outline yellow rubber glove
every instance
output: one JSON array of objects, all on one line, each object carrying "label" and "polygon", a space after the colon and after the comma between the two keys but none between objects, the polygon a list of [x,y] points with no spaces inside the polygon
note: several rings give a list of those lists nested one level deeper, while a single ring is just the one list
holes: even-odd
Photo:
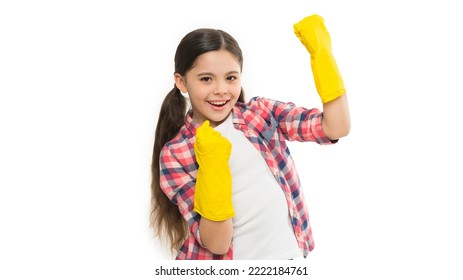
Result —
[{"label": "yellow rubber glove", "polygon": [[196,159],[199,165],[194,198],[194,210],[202,216],[213,221],[222,221],[230,218],[234,216],[234,210],[232,200],[232,180],[231,173],[228,162],[231,152],[231,143],[224,137],[210,126],[208,119],[196,130],[196,138],[194,148]]},{"label": "yellow rubber glove", "polygon": [[324,19],[320,16],[315,14],[307,17],[294,25],[294,31],[296,35],[309,52],[311,56],[311,65],[317,91],[323,103],[326,103],[335,99],[346,93],[343,81],[338,69],[336,62],[332,53],[330,36],[324,24]]}]

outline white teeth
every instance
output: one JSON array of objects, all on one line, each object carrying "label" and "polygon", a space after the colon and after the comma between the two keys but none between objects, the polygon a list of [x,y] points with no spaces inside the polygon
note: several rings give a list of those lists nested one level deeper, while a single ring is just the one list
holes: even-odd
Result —
[{"label": "white teeth", "polygon": [[209,101],[210,104],[217,106],[221,106],[227,103],[227,101],[216,101],[218,102],[214,101]]}]

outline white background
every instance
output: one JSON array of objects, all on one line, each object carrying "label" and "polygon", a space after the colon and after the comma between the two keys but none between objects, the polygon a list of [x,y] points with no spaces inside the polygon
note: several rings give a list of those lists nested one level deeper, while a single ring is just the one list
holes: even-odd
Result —
[{"label": "white background", "polygon": [[322,15],[331,34],[334,53],[348,92],[352,121],[351,134],[334,146],[322,147],[312,143],[291,143],[290,147],[298,168],[309,207],[316,248],[308,257],[312,279],[463,279],[462,159],[461,68],[463,64],[461,30],[463,23],[459,1],[260,1],[99,1],[1,1],[0,9],[0,279],[153,279],[153,270],[157,262],[170,257],[164,245],[151,237],[148,222],[151,157],[155,126],[162,100],[173,84],[173,57],[177,44],[186,33],[198,27],[210,27],[226,30],[238,40],[244,53],[243,85],[248,98],[260,95],[309,107],[322,107],[313,84],[308,53],[293,34],[292,24],[313,13]]}]

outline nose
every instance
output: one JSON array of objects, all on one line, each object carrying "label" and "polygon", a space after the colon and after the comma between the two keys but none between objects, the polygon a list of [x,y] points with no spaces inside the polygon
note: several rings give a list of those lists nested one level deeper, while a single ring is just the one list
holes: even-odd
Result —
[{"label": "nose", "polygon": [[214,94],[218,95],[222,95],[227,93],[228,92],[227,85],[226,81],[217,81],[216,86],[214,93]]}]

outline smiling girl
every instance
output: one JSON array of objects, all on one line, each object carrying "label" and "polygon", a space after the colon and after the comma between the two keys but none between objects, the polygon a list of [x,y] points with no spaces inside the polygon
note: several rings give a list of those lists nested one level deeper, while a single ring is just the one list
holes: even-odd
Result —
[{"label": "smiling girl", "polygon": [[[331,144],[348,134],[350,127],[348,107],[344,87],[332,54],[329,35],[320,16],[314,15],[302,20],[294,26],[296,34],[310,52],[313,73],[318,92],[323,102],[323,112],[317,109],[309,109],[262,97],[255,97],[245,102],[241,81],[243,58],[241,50],[234,38],[224,31],[212,29],[197,29],[186,35],[179,44],[175,56],[174,88],[167,95],[162,105],[156,130],[152,166],[152,206],[151,221],[156,233],[167,237],[172,249],[177,250],[176,259],[291,259],[307,256],[314,246],[308,213],[298,176],[287,146],[286,141],[309,141],[321,144]],[[187,102],[182,93],[187,94],[192,107],[187,111]]]}]

